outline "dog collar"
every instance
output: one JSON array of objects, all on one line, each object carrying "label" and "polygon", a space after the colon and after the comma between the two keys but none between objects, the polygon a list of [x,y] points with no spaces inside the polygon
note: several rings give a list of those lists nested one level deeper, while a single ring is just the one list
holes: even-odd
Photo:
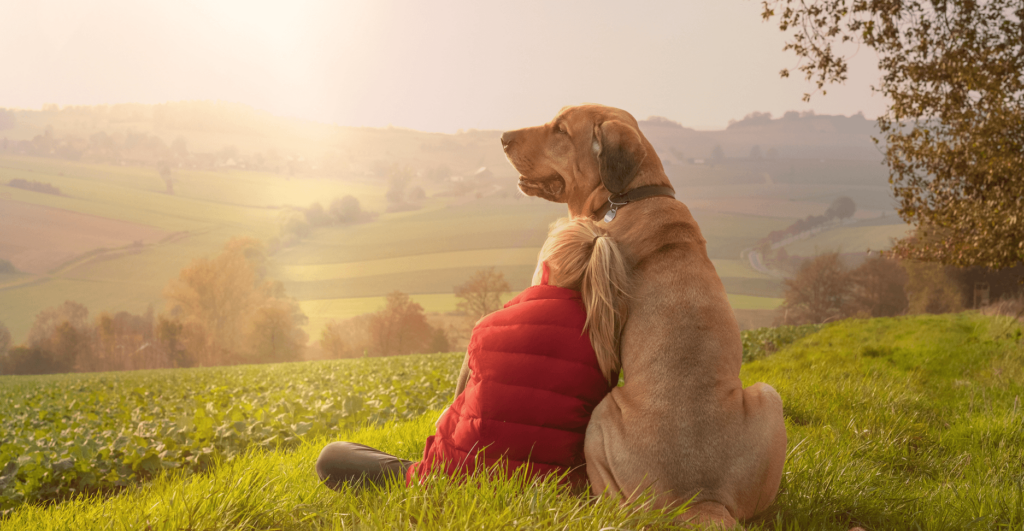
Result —
[{"label": "dog collar", "polygon": [[594,212],[595,217],[603,217],[603,221],[607,223],[614,219],[619,208],[629,203],[652,197],[656,197],[660,196],[674,198],[674,191],[670,186],[650,185],[635,188],[623,194],[611,194],[606,203]]}]

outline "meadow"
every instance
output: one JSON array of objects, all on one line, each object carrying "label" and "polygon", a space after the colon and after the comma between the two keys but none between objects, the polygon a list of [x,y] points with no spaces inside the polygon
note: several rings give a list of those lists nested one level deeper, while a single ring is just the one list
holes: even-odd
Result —
[{"label": "meadow", "polygon": [[[1019,321],[970,313],[842,321],[826,325],[744,333],[746,357],[740,376],[745,386],[761,380],[774,386],[783,397],[788,439],[787,459],[778,499],[766,513],[745,524],[747,529],[798,530],[847,530],[856,524],[870,530],[1019,529],[1024,525],[1024,413],[1019,400],[1024,391],[1024,333]],[[88,494],[56,504],[17,504],[0,523],[4,529],[379,529],[411,527],[417,529],[660,529],[674,515],[641,504],[626,508],[566,491],[554,483],[529,484],[519,477],[482,479],[468,484],[441,479],[409,488],[394,483],[380,489],[331,491],[319,485],[311,467],[321,447],[334,439],[360,442],[407,459],[419,459],[439,408],[450,399],[450,389],[442,389],[438,402],[409,399],[405,417],[377,416],[377,424],[339,425],[322,432],[293,433],[294,443],[279,448],[254,444],[230,457],[218,456],[198,473],[172,468],[108,495]],[[302,396],[304,407],[324,402],[341,388],[325,376],[352,369],[371,391],[389,382],[419,382],[418,364],[447,363],[454,373],[458,356],[434,355],[387,359],[300,363],[239,369],[267,375],[260,385]],[[56,377],[14,377],[2,383],[21,382],[20,397],[81,392],[84,400],[104,375],[72,375]],[[132,377],[167,378],[183,386],[200,369],[124,374],[126,387]],[[218,385],[212,372],[198,394],[221,392],[228,398],[237,380]],[[125,399],[139,401],[138,409],[158,407],[160,401],[140,387]],[[37,439],[54,433],[53,423],[67,420],[44,409]],[[375,365],[388,363],[408,367],[402,378]],[[441,388],[454,382],[429,373],[422,375]],[[233,400],[211,407],[219,413],[234,407]],[[290,399],[281,394],[276,399],[283,409]],[[75,439],[74,429],[65,429],[61,436]],[[44,450],[45,458],[53,459],[56,450]]]},{"label": "meadow", "polygon": [[[480,269],[494,267],[504,274],[514,292],[527,287],[535,266],[535,258],[550,223],[565,214],[565,206],[512,194],[446,195],[444,183],[420,181],[429,192],[418,210],[384,213],[386,180],[367,176],[342,178],[294,176],[236,169],[208,170],[174,169],[174,194],[170,194],[153,167],[124,166],[2,154],[0,167],[0,257],[17,256],[22,274],[0,276],[0,321],[9,328],[16,344],[23,341],[38,311],[72,300],[86,305],[94,315],[102,312],[164,310],[163,289],[191,259],[215,255],[232,236],[248,236],[269,240],[278,235],[284,220],[315,201],[325,205],[340,195],[357,196],[363,209],[381,214],[369,222],[316,228],[296,243],[278,250],[268,261],[268,277],[282,281],[288,295],[299,300],[309,319],[304,329],[315,340],[328,320],[346,318],[382,308],[384,295],[396,289],[411,294],[428,312],[447,313],[455,311],[454,288]],[[740,212],[694,210],[712,257],[737,310],[772,310],[781,302],[780,281],[757,273],[739,259],[740,253],[769,231],[787,226],[793,219]],[[60,189],[61,195],[46,194],[2,185],[14,178],[50,183]],[[742,185],[719,187],[743,195]],[[732,198],[715,204],[732,204]]]}]

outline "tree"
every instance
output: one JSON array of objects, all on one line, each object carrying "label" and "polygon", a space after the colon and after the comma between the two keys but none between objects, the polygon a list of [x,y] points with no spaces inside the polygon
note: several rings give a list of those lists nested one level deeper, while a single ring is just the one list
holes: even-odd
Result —
[{"label": "tree", "polygon": [[333,320],[328,322],[321,332],[320,341],[320,347],[333,358],[362,357],[367,351],[371,350],[370,325],[374,318],[374,314],[363,314],[341,321]]},{"label": "tree", "polygon": [[341,323],[337,321],[329,321],[322,330],[319,343],[321,348],[332,358],[343,358],[348,357],[351,351],[351,347],[346,341],[344,331]]},{"label": "tree", "polygon": [[160,177],[165,182],[166,193],[170,195],[174,195],[174,181],[170,164],[167,160],[160,160],[157,166],[157,170]]},{"label": "tree", "polygon": [[307,322],[307,318],[291,299],[268,298],[256,309],[252,318],[251,331],[249,336],[250,348],[250,361],[261,362],[276,362],[295,361],[301,359],[308,337],[300,326]]},{"label": "tree", "polygon": [[848,42],[866,45],[878,52],[882,81],[875,89],[891,102],[878,121],[893,190],[899,204],[899,216],[918,227],[918,237],[901,239],[892,250],[896,256],[963,266],[1011,267],[1024,260],[1024,141],[1024,5],[1018,0],[809,0],[765,0],[762,16],[770,20],[780,6],[779,27],[792,37],[785,47],[803,60],[798,69],[825,94],[824,84],[846,81],[847,61],[833,45]]},{"label": "tree", "polygon": [[886,317],[904,314],[908,308],[908,301],[905,291],[907,283],[907,274],[903,267],[894,260],[879,256],[875,256],[868,259],[850,273],[852,285],[850,307],[845,313],[865,317]]},{"label": "tree", "polygon": [[92,341],[90,328],[88,322],[88,309],[81,304],[71,301],[67,301],[61,305],[45,309],[38,314],[29,332],[27,347],[42,354],[41,363],[49,364],[45,372],[52,373],[70,372],[75,370],[79,359],[87,359],[91,354]]},{"label": "tree", "polygon": [[838,253],[827,253],[804,262],[793,279],[785,280],[784,302],[781,308],[784,324],[821,323],[846,316],[846,307],[851,295],[851,290],[849,274],[840,262]]},{"label": "tree", "polygon": [[135,315],[122,311],[112,315],[106,312],[101,313],[96,319],[95,332],[95,347],[90,358],[80,360],[80,369],[89,371],[150,369],[165,366],[162,359],[154,355],[153,342],[154,318],[152,307],[145,314]]},{"label": "tree", "polygon": [[435,328],[433,331],[430,342],[426,349],[427,352],[432,353],[451,352],[451,345],[447,334],[443,328]]},{"label": "tree", "polygon": [[387,295],[385,308],[372,315],[369,323],[370,347],[373,354],[379,356],[401,355],[422,352],[431,338],[432,329],[427,322],[421,305],[412,301],[406,293],[395,291]]},{"label": "tree", "polygon": [[328,209],[328,214],[338,223],[352,223],[358,221],[361,217],[362,213],[360,204],[357,198],[350,195],[346,195],[342,197],[333,199]]},{"label": "tree", "polygon": [[833,201],[824,214],[826,218],[833,219],[835,218],[844,219],[852,217],[856,210],[856,206],[854,202],[850,197],[842,196]]},{"label": "tree", "polygon": [[457,305],[457,309],[475,320],[503,307],[500,296],[511,289],[502,272],[496,271],[494,267],[477,271],[464,283],[454,287],[454,293],[456,297],[462,299]]},{"label": "tree", "polygon": [[266,257],[261,242],[250,238],[234,238],[227,243],[223,251],[215,257],[196,259],[183,269],[164,291],[171,314],[182,321],[181,338],[174,337],[198,352],[213,356],[210,363],[279,361],[285,359],[297,359],[305,342],[305,335],[298,327],[306,321],[297,303],[286,296],[281,284],[264,278]]},{"label": "tree", "polygon": [[303,212],[306,222],[311,226],[317,227],[318,226],[324,226],[330,224],[331,219],[323,208],[323,206],[318,202],[312,204]]}]

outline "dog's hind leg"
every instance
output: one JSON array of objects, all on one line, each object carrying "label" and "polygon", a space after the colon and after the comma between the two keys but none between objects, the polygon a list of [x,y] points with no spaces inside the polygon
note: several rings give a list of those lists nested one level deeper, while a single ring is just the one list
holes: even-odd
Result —
[{"label": "dog's hind leg", "polygon": [[743,390],[746,413],[746,442],[749,453],[743,457],[744,464],[740,468],[745,471],[742,476],[737,478],[735,497],[737,504],[739,518],[746,519],[758,514],[772,504],[779,490],[786,454],[787,443],[782,400],[776,390],[767,384],[759,382]]}]

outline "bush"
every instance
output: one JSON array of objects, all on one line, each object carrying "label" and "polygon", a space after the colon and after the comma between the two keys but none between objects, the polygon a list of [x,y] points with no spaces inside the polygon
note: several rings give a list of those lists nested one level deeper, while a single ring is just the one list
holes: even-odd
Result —
[{"label": "bush", "polygon": [[24,179],[13,179],[7,184],[12,187],[24,189],[41,193],[45,193],[55,195],[61,195],[60,189],[50,184],[36,181],[28,181]]},{"label": "bush", "polygon": [[817,324],[805,324],[807,325],[771,327],[761,328],[741,332],[743,347],[742,361],[745,363],[766,357],[804,337],[820,330],[827,325]]}]

